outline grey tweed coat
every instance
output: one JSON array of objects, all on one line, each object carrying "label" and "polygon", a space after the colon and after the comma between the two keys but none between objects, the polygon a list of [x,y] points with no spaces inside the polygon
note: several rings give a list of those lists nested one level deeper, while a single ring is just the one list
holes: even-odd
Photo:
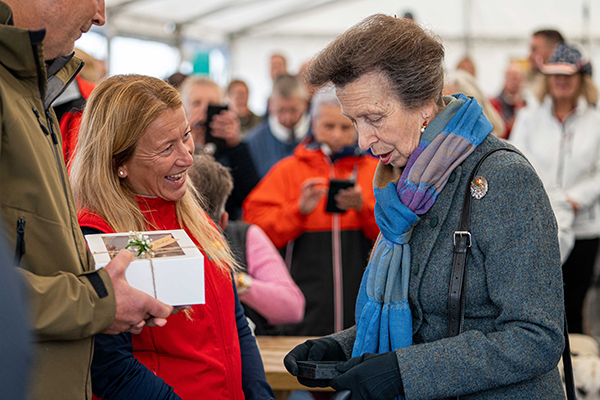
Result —
[{"label": "grey tweed coat", "polygon": [[[489,135],[453,173],[431,209],[423,215],[414,229],[410,242],[412,258],[409,297],[413,318],[413,346],[396,350],[401,375],[407,400],[442,399],[460,395],[462,399],[541,399],[548,400],[565,398],[557,367],[564,346],[563,327],[563,290],[556,222],[543,186],[530,164],[520,155],[510,152],[495,152],[483,163],[478,172],[488,181],[488,193],[479,200],[472,198],[471,228],[473,244],[467,258],[465,317],[462,334],[447,339],[447,313],[448,291],[453,255],[453,232],[457,230],[465,191],[471,171],[484,154],[496,147],[511,147],[507,143]],[[356,332],[355,327],[331,336],[341,344],[349,359]]]}]

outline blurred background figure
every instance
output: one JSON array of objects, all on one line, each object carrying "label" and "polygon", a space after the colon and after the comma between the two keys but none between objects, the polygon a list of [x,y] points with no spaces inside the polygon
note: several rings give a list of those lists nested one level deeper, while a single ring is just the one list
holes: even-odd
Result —
[{"label": "blurred background figure", "polygon": [[278,76],[289,73],[287,71],[287,62],[286,57],[279,53],[271,54],[270,61],[270,75],[272,80],[275,81]]},{"label": "blurred background figure", "polygon": [[189,76],[180,72],[175,72],[175,73],[166,78],[165,81],[178,90],[183,82],[183,81]]},{"label": "blurred background figure", "polygon": [[96,84],[100,82],[106,75],[106,67],[105,62],[97,59],[80,49],[74,48],[75,56],[83,60],[85,64],[83,68],[75,79],[75,84],[69,85],[65,91],[56,99],[52,105],[59,121],[60,129],[62,135],[63,153],[65,162],[68,166],[76,148],[81,118],[85,104]]},{"label": "blurred background figure", "polygon": [[[315,93],[311,107],[311,114],[314,137],[309,137],[296,148],[293,155],[276,164],[248,197],[244,204],[244,217],[247,222],[260,226],[278,249],[285,249],[285,258],[292,277],[302,291],[306,299],[305,317],[301,323],[287,326],[282,330],[286,335],[312,336],[325,335],[348,328],[354,324],[354,305],[371,246],[379,231],[374,218],[375,200],[371,184],[377,163],[376,159],[361,152],[357,145],[357,134],[350,120],[341,114],[341,107],[332,89]],[[332,179],[352,181],[354,185],[339,192],[332,200],[342,212],[326,212],[327,187]]]},{"label": "blurred background figure", "polygon": [[414,21],[415,19],[413,13],[409,11],[407,11],[403,13],[403,18],[406,18]]},{"label": "blurred background figure", "polygon": [[222,229],[242,269],[235,275],[236,288],[246,314],[255,324],[255,334],[259,335],[274,334],[278,332],[277,325],[302,322],[304,314],[305,301],[301,291],[292,279],[280,254],[260,227],[241,221],[228,221],[228,214],[225,210],[225,203],[233,187],[233,180],[228,170],[208,155],[201,154],[194,157],[194,164],[188,171],[190,179],[205,201],[205,209],[214,222]]},{"label": "blurred background figure", "polygon": [[490,100],[492,105],[503,119],[505,126],[505,133],[498,136],[503,139],[508,139],[518,110],[525,106],[525,102],[521,94],[521,89],[523,82],[523,71],[516,63],[510,63],[505,74],[505,82],[502,92],[496,97]]},{"label": "blurred background figure", "polygon": [[557,45],[565,41],[563,35],[555,29],[544,29],[543,30],[539,30],[533,33],[530,43],[530,53],[529,58],[532,72],[538,73],[543,65],[548,61],[554,50]]},{"label": "blurred background figure", "polygon": [[465,70],[458,69],[446,75],[443,92],[444,95],[450,95],[458,93],[462,93],[474,97],[483,108],[483,113],[493,125],[493,129],[492,133],[496,136],[501,137],[505,134],[505,126],[502,118],[482,91],[477,84],[475,77],[470,73]]},{"label": "blurred background figure", "polygon": [[475,78],[476,76],[476,69],[475,65],[473,61],[469,56],[465,56],[464,58],[459,61],[456,67],[456,70],[460,70],[464,71],[468,73]]},{"label": "blurred background figure", "polygon": [[562,42],[556,48],[549,61],[540,68],[543,75],[537,94],[539,103],[529,104],[519,112],[509,140],[525,153],[540,172],[540,178],[554,181],[544,185],[557,186],[564,191],[575,215],[573,229],[576,241],[572,251],[563,266],[566,313],[570,332],[582,333],[582,307],[585,294],[591,283],[600,235],[600,114],[595,108],[598,98],[598,91],[591,78],[591,66],[583,57],[578,49]]},{"label": "blurred background figure", "polygon": [[304,73],[309,64],[309,61],[305,61],[301,66],[298,72],[298,76],[304,85],[307,93],[307,102],[309,110],[312,97],[314,94],[316,90],[317,89],[307,84],[304,77]]},{"label": "blurred background figure", "polygon": [[241,137],[244,137],[246,133],[261,122],[262,118],[253,113],[248,107],[249,89],[246,83],[241,80],[232,80],[229,84],[227,90],[228,103],[229,109],[237,115],[240,121],[240,133]]},{"label": "blurred background figure", "polygon": [[285,74],[278,76],[275,80],[272,93],[269,102],[269,115],[263,122],[248,133],[245,139],[255,167],[261,179],[274,164],[283,158],[292,154],[297,145],[310,133],[310,119],[306,112],[308,107],[307,99],[308,97],[306,89],[299,77]]},{"label": "blurred background figure", "polygon": [[[194,140],[196,153],[207,152],[213,155],[218,162],[230,169],[234,180],[234,186],[233,191],[226,204],[226,209],[231,220],[239,219],[241,215],[241,206],[245,198],[258,182],[259,178],[246,143],[241,141],[240,128],[240,122],[236,114],[230,110],[223,110],[213,117],[211,121],[207,121],[207,111],[209,105],[220,106],[224,104],[224,98],[222,88],[210,78],[202,76],[189,76],[181,86],[180,91],[184,107]],[[206,133],[209,126],[211,130],[211,136],[207,138]]]},{"label": "blurred background figure", "polygon": [[97,59],[79,48],[74,48],[75,56],[81,59],[85,64],[82,70],[80,71],[79,76],[80,77],[87,81],[97,84],[103,79],[107,76],[107,70],[105,61]]}]

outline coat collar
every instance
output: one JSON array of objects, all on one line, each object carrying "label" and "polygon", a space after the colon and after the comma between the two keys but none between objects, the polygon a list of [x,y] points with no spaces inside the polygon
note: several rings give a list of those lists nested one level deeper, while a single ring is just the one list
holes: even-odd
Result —
[{"label": "coat collar", "polygon": [[268,119],[269,128],[274,137],[281,142],[284,143],[300,142],[309,134],[310,122],[310,118],[305,113],[294,127],[293,134],[293,141],[291,137],[292,131],[280,124],[276,116],[271,114]]},{"label": "coat collar", "polygon": [[[35,31],[30,31],[15,27],[12,23],[12,11],[9,6],[0,1],[0,50],[2,55],[0,58],[0,65],[4,66],[10,73],[21,79],[33,77],[37,75],[36,55],[41,55],[41,43],[45,35],[45,30]],[[31,51],[32,45],[34,46],[34,51]],[[43,65],[43,56],[41,59]]]}]

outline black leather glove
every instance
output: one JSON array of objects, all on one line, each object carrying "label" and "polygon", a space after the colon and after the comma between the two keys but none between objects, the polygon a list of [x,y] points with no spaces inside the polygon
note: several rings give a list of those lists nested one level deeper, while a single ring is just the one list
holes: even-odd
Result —
[{"label": "black leather glove", "polygon": [[[308,340],[292,349],[284,358],[284,365],[291,375],[298,376],[298,368],[297,361],[346,361],[346,357],[344,352],[339,343],[330,338],[325,337],[317,339]],[[312,387],[328,387],[330,380],[313,379],[298,377],[298,382],[305,386]]]},{"label": "black leather glove", "polygon": [[330,386],[338,391],[343,390],[349,390],[352,395],[351,400],[392,400],[399,396],[404,397],[404,389],[401,380],[397,358],[395,352],[388,352],[381,354],[371,354],[367,353],[359,357],[356,357],[335,367],[342,374],[330,381]]}]

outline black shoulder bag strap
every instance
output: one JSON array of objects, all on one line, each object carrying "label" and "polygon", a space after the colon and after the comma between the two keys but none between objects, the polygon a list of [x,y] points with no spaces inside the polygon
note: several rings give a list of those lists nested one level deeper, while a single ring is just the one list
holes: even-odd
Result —
[{"label": "black shoulder bag strap", "polygon": [[[470,184],[475,177],[480,166],[489,156],[498,151],[507,151],[522,154],[514,149],[506,148],[498,148],[490,151],[483,156],[476,165],[471,174],[467,183],[461,215],[460,219],[459,228],[454,234],[453,239],[454,243],[452,272],[449,287],[448,316],[448,337],[452,337],[458,335],[461,331],[464,320],[464,297],[465,273],[468,250],[471,246],[470,220],[471,200]],[[575,392],[566,317],[564,323],[565,345],[563,353],[563,359],[566,391],[568,400],[576,400]]]}]

